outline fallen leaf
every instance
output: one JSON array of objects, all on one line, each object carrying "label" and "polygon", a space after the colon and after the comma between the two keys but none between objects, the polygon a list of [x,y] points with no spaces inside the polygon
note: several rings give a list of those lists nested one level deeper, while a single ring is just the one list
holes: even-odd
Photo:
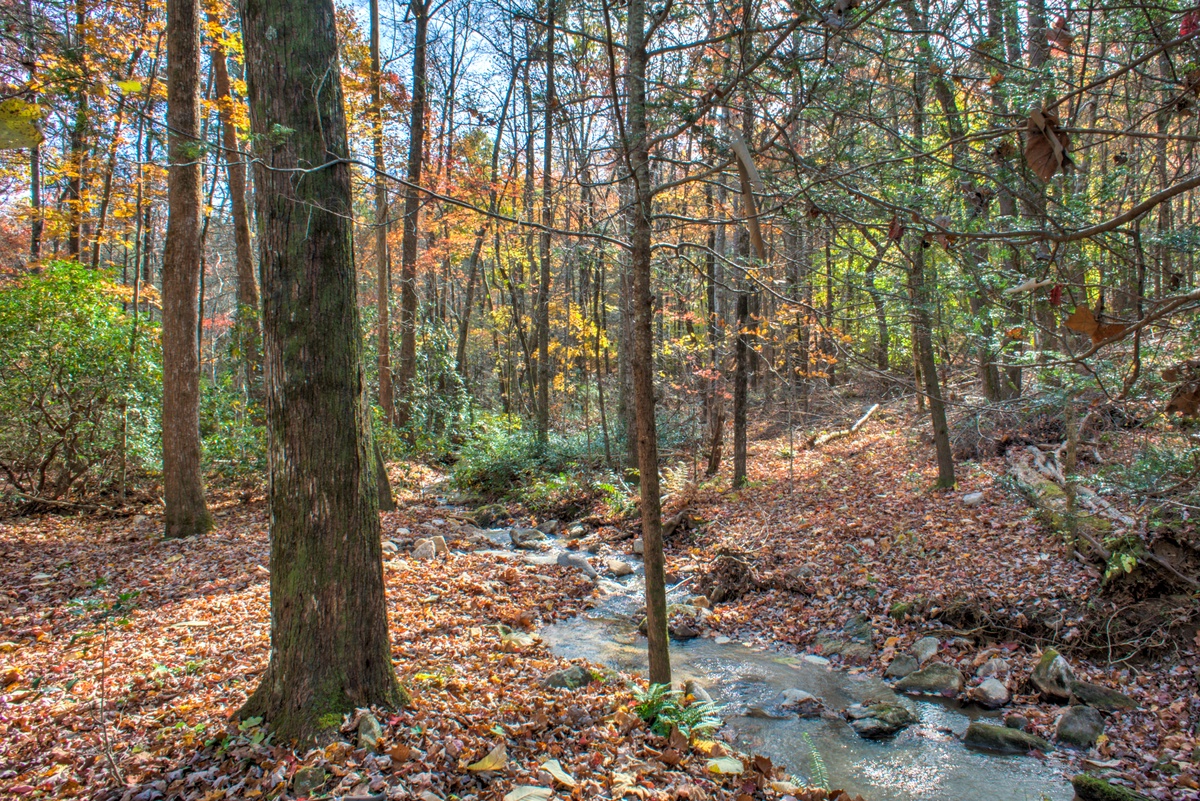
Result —
[{"label": "fallen leaf", "polygon": [[505,743],[501,743],[494,748],[484,757],[478,761],[467,766],[468,770],[479,772],[480,771],[494,771],[503,769],[507,763],[507,753]]},{"label": "fallen leaf", "polygon": [[549,773],[555,780],[567,787],[572,788],[577,786],[576,780],[562,768],[561,763],[556,759],[551,759],[541,765],[542,769]]},{"label": "fallen leaf", "polygon": [[724,756],[708,760],[706,764],[706,769],[710,772],[722,775],[739,775],[744,772],[744,766],[741,760],[735,757],[729,756]]},{"label": "fallen leaf", "polygon": [[542,801],[549,798],[553,795],[553,791],[547,788],[525,785],[520,785],[515,787],[503,797],[505,801]]}]

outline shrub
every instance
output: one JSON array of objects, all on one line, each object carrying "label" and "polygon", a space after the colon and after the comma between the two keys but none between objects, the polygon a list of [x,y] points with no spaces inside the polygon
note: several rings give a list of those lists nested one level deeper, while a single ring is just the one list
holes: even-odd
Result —
[{"label": "shrub", "polygon": [[240,384],[235,373],[226,371],[215,383],[206,384],[201,394],[200,429],[203,442],[203,453],[209,470],[223,476],[242,476],[255,473],[266,474],[266,443],[267,439],[264,408]]},{"label": "shrub", "polygon": [[23,501],[81,496],[109,487],[123,478],[124,467],[150,467],[158,457],[160,382],[158,328],[145,319],[138,321],[123,310],[124,288],[114,283],[107,274],[70,263],[54,263],[42,274],[25,276],[0,288],[0,418],[6,422],[0,432],[0,473]]}]

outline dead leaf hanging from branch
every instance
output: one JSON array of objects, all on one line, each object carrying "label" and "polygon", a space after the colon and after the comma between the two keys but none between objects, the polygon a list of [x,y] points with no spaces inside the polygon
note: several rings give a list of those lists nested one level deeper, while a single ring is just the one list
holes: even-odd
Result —
[{"label": "dead leaf hanging from branch", "polygon": [[1100,323],[1088,306],[1078,306],[1068,317],[1065,323],[1068,329],[1089,335],[1094,344],[1099,343],[1122,333],[1126,330],[1126,326],[1116,323]]},{"label": "dead leaf hanging from branch", "polygon": [[1059,120],[1055,115],[1038,110],[1031,114],[1028,123],[1025,147],[1025,157],[1030,167],[1043,182],[1048,181],[1060,170],[1064,171],[1075,164],[1069,154],[1070,140],[1067,134],[1059,130]]}]

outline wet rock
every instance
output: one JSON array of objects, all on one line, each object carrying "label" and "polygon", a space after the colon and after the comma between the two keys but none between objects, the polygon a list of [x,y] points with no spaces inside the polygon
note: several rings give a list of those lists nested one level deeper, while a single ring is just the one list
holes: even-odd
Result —
[{"label": "wet rock", "polygon": [[1040,690],[1042,694],[1052,699],[1067,700],[1071,697],[1071,685],[1074,680],[1074,675],[1067,661],[1054,648],[1048,648],[1043,654],[1033,671],[1031,677],[1032,683]]},{"label": "wet rock", "polygon": [[916,658],[908,654],[898,654],[892,660],[884,674],[886,678],[902,678],[918,670],[919,664]]},{"label": "wet rock", "polygon": [[514,546],[520,549],[527,550],[536,550],[540,549],[547,539],[545,534],[537,529],[514,527],[509,532],[510,538]]},{"label": "wet rock", "polygon": [[645,546],[642,538],[633,539],[632,550],[635,555],[644,555]]},{"label": "wet rock", "polygon": [[969,699],[985,707],[992,709],[1000,708],[1009,702],[1010,696],[1006,686],[996,678],[987,678],[979,685],[970,689],[967,694]]},{"label": "wet rock", "polygon": [[957,669],[941,663],[933,663],[901,679],[894,685],[897,690],[906,692],[953,697],[957,696],[962,690],[964,682],[962,675]]},{"label": "wet rock", "polygon": [[1023,731],[1027,731],[1030,725],[1030,721],[1024,716],[1017,714],[1009,714],[1004,719],[1004,724],[1006,727]]},{"label": "wet rock", "polygon": [[843,634],[851,640],[855,642],[870,644],[873,638],[874,630],[868,618],[862,615],[859,615],[852,618],[845,623],[843,627]]},{"label": "wet rock", "polygon": [[1071,779],[1071,783],[1075,791],[1077,801],[1152,801],[1146,796],[1135,792],[1122,786],[1111,784],[1097,777],[1086,774],[1078,774]]},{"label": "wet rock", "polygon": [[687,603],[698,608],[707,609],[711,609],[711,604],[708,598],[704,594],[690,597]]},{"label": "wet rock", "polygon": [[574,690],[586,685],[592,681],[592,674],[586,667],[575,665],[568,668],[550,674],[543,679],[542,684],[547,687]]},{"label": "wet rock", "polygon": [[560,552],[557,557],[557,564],[560,566],[578,569],[590,578],[595,578],[599,575],[587,559],[581,555],[567,552]]},{"label": "wet rock", "polygon": [[435,550],[435,553],[439,555],[448,556],[450,552],[446,541],[444,537],[440,535],[436,535],[430,538]]},{"label": "wet rock", "polygon": [[927,636],[920,639],[915,642],[910,650],[913,656],[915,656],[920,664],[923,664],[931,659],[937,654],[939,647],[939,642],[937,638],[931,636]]},{"label": "wet rock", "polygon": [[396,543],[389,540],[382,541],[382,550],[385,555],[393,555],[397,553],[399,549]]},{"label": "wet rock", "polygon": [[1025,754],[1035,751],[1048,752],[1053,750],[1053,746],[1042,738],[1017,729],[983,723],[977,721],[970,724],[964,737],[964,744],[969,747],[994,752],[1012,754]]},{"label": "wet rock", "polygon": [[877,739],[893,735],[916,721],[916,718],[908,708],[901,704],[881,702],[866,706],[859,704],[853,705],[846,710],[845,715],[851,722],[851,727],[862,737],[868,739]]},{"label": "wet rock", "polygon": [[1070,685],[1074,703],[1083,704],[1104,711],[1112,712],[1124,709],[1135,709],[1139,707],[1136,701],[1123,693],[1098,685],[1080,681],[1074,681]]},{"label": "wet rock", "polygon": [[586,535],[587,531],[586,527],[580,523],[574,523],[567,527],[566,534],[569,538],[575,539],[576,538],[580,538]]},{"label": "wet rock", "polygon": [[688,679],[685,683],[684,687],[685,693],[694,697],[697,701],[713,703],[713,699],[704,687],[692,679]]},{"label": "wet rock", "polygon": [[872,645],[858,642],[846,643],[840,650],[840,654],[847,660],[865,660],[870,658],[874,653],[874,649]]},{"label": "wet rock", "polygon": [[801,718],[814,718],[820,716],[823,706],[820,700],[808,692],[795,688],[784,689],[781,694],[779,704],[781,708],[793,711]]},{"label": "wet rock", "polygon": [[377,752],[379,742],[383,736],[383,731],[379,722],[372,713],[368,712],[361,715],[358,722],[357,733],[359,746],[371,752]]},{"label": "wet rock", "polygon": [[979,491],[968,493],[962,496],[962,502],[965,506],[972,507],[980,506],[983,502],[985,497],[983,492]]},{"label": "wet rock", "polygon": [[976,671],[976,676],[982,678],[994,677],[1006,673],[1009,669],[1009,663],[1004,659],[997,657],[993,657],[980,666]]},{"label": "wet rock", "polygon": [[618,577],[628,576],[634,572],[634,568],[628,563],[620,559],[612,558],[605,560],[605,565],[609,572]]},{"label": "wet rock", "polygon": [[419,539],[416,543],[412,552],[413,558],[420,560],[431,560],[435,558],[437,553],[434,543],[429,539]]},{"label": "wet rock", "polygon": [[326,781],[326,773],[324,768],[316,766],[306,766],[297,770],[292,778],[292,784],[293,794],[298,797],[304,797],[309,796]]},{"label": "wet rock", "polygon": [[[678,640],[692,639],[699,636],[703,620],[709,614],[709,610],[699,608],[686,604],[670,604],[667,609],[668,615],[668,632],[671,637]],[[645,635],[648,629],[648,621],[644,616],[639,626],[639,632]]]},{"label": "wet rock", "polygon": [[544,534],[549,535],[554,535],[560,530],[560,522],[556,519],[540,522],[535,528]]},{"label": "wet rock", "polygon": [[473,518],[476,525],[482,528],[488,528],[498,522],[509,519],[509,515],[506,507],[501,504],[492,504],[477,508],[473,514]]},{"label": "wet rock", "polygon": [[1089,706],[1076,705],[1067,708],[1059,717],[1055,730],[1055,736],[1058,741],[1084,748],[1091,748],[1103,732],[1104,726],[1104,719],[1097,710]]}]

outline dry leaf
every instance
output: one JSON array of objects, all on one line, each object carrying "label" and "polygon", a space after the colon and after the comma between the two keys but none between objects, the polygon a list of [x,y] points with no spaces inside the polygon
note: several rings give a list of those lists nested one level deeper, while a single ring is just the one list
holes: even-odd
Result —
[{"label": "dry leaf", "polygon": [[515,787],[503,797],[505,801],[544,801],[553,795],[553,791],[547,788],[525,785],[520,785]]},{"label": "dry leaf", "polygon": [[542,764],[541,768],[551,775],[557,781],[567,787],[572,788],[577,786],[576,780],[562,768],[561,763],[556,759],[551,759]]},{"label": "dry leaf", "polygon": [[706,764],[706,768],[709,772],[721,775],[739,775],[744,772],[744,766],[741,760],[735,757],[729,756],[725,756],[708,760]]},{"label": "dry leaf", "polygon": [[1048,181],[1060,170],[1064,170],[1073,164],[1068,152],[1070,145],[1069,135],[1058,130],[1059,120],[1055,115],[1037,110],[1031,114],[1028,122],[1025,147],[1025,157],[1031,169],[1043,182]]},{"label": "dry leaf", "polygon": [[503,769],[507,763],[507,755],[505,743],[501,743],[484,757],[478,761],[467,766],[467,769],[473,771],[494,771]]}]

